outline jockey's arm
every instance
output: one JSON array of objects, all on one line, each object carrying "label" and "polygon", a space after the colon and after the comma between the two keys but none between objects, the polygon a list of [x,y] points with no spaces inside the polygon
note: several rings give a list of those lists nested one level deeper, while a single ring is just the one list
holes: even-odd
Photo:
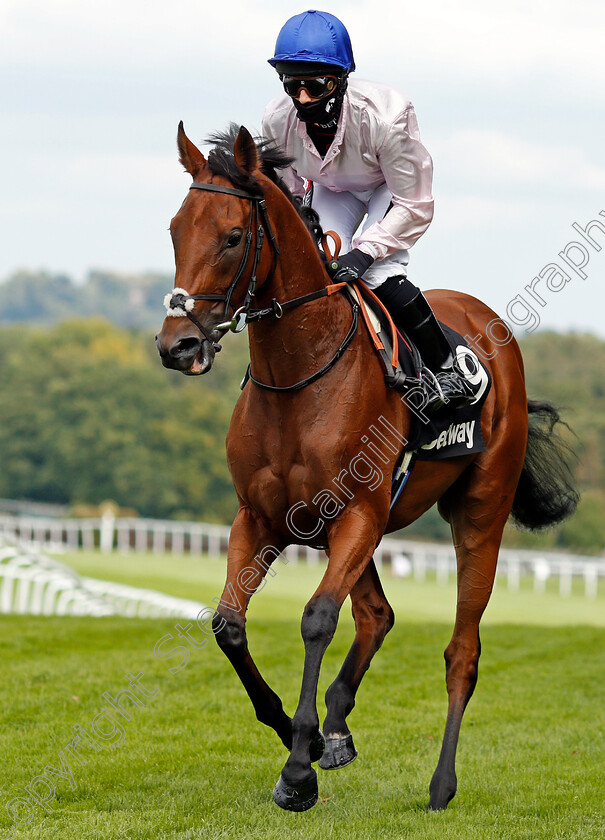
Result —
[{"label": "jockey's arm", "polygon": [[384,141],[378,152],[379,162],[392,197],[392,206],[382,220],[371,225],[353,243],[356,248],[368,242],[379,260],[397,251],[410,248],[428,228],[433,216],[432,177],[433,170],[432,159],[420,140],[414,109],[411,105],[391,124]]}]

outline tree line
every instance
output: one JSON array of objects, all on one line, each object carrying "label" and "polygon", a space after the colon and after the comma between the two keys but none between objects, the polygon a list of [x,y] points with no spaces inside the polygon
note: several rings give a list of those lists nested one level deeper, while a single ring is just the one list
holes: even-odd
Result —
[{"label": "tree line", "polygon": [[235,498],[225,460],[225,434],[237,388],[235,381],[244,372],[247,347],[239,364],[234,354],[205,388],[199,379],[190,379],[162,369],[151,334],[125,331],[104,321],[69,321],[52,328],[13,326],[0,329],[0,497],[69,504],[98,504],[108,499],[147,516],[229,521],[235,510]]},{"label": "tree line", "polygon": [[18,322],[51,325],[67,319],[82,317],[100,317],[122,327],[153,329],[161,317],[163,296],[172,289],[174,284],[172,275],[151,272],[144,274],[129,275],[92,269],[82,283],[75,282],[70,276],[60,273],[18,271],[6,278],[0,285],[0,325]]},{"label": "tree line", "polygon": [[[145,516],[231,523],[237,504],[225,458],[225,435],[248,359],[247,334],[226,337],[223,350],[208,377],[188,378],[160,366],[151,331],[122,328],[106,321],[78,319],[50,326],[6,325],[0,329],[0,497],[74,505],[112,501]],[[601,552],[605,543],[605,381],[605,343],[592,336],[543,332],[526,337],[522,342],[529,396],[556,402],[575,433],[568,437],[578,456],[573,468],[584,495],[576,516],[559,528],[537,538],[507,528],[505,542],[509,545],[563,548],[579,552]],[[409,536],[449,540],[449,528],[433,510],[405,531]],[[162,310],[155,306],[155,329],[161,324]]]}]

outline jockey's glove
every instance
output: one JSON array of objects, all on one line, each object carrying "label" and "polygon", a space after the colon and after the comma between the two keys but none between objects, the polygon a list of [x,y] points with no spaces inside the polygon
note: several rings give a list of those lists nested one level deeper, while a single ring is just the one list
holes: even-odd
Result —
[{"label": "jockey's glove", "polygon": [[328,271],[334,282],[350,282],[359,279],[370,267],[374,261],[373,257],[356,248],[336,259],[338,260],[330,260],[327,264]]}]

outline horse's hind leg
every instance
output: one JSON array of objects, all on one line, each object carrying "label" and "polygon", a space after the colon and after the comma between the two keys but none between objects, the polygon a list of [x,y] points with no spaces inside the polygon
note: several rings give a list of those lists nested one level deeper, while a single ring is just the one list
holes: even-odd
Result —
[{"label": "horse's hind leg", "polygon": [[[438,764],[430,784],[430,800],[428,809],[443,810],[456,793],[455,757],[463,713],[476,685],[480,652],[479,623],[490,597],[493,585],[502,532],[510,510],[518,477],[514,457],[507,456],[505,478],[498,482],[494,481],[493,475],[503,475],[502,465],[497,473],[494,457],[490,464],[486,452],[481,463],[475,462],[445,498],[443,508],[450,521],[458,563],[458,593],[455,625],[452,638],[445,651],[448,711],[443,742]],[[447,509],[450,498],[455,498],[455,502]]]},{"label": "horse's hind leg", "polygon": [[351,591],[352,611],[356,628],[356,635],[339,674],[326,692],[327,713],[323,728],[327,747],[318,765],[323,769],[335,769],[346,766],[357,756],[350,731],[345,720],[354,707],[356,693],[363,677],[370,665],[371,660],[394,623],[394,614],[386,598],[373,560],[372,559]]}]

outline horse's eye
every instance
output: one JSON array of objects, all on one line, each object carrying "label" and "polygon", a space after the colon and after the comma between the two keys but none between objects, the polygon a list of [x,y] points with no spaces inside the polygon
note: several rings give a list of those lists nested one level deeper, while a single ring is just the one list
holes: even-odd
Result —
[{"label": "horse's eye", "polygon": [[226,243],[226,248],[233,248],[237,246],[241,242],[242,236],[241,231],[233,231],[229,236]]}]

